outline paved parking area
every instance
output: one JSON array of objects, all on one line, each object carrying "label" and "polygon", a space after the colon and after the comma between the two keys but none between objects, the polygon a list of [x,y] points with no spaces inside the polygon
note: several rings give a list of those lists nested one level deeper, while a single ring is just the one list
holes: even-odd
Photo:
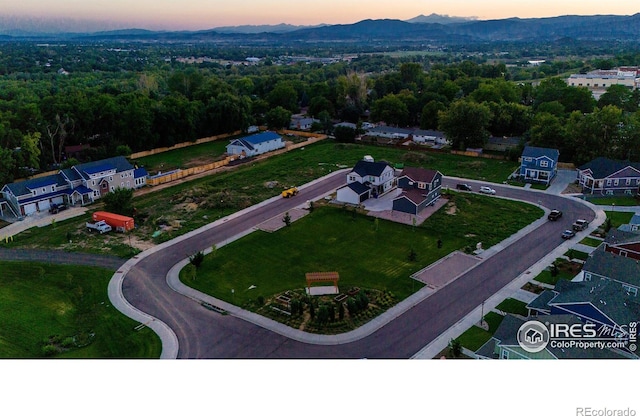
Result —
[{"label": "paved parking area", "polygon": [[455,279],[482,261],[481,259],[475,256],[466,254],[459,251],[454,251],[448,255],[411,276],[411,277],[424,283],[430,288],[435,289],[441,288]]}]

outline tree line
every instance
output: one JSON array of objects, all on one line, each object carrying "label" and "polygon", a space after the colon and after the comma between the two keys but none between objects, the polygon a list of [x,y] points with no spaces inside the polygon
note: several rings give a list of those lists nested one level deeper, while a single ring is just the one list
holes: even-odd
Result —
[{"label": "tree line", "polygon": [[[68,164],[65,146],[90,144],[83,157],[94,160],[132,151],[145,150],[246,128],[254,123],[276,129],[288,126],[292,114],[303,110],[320,121],[316,128],[329,131],[334,121],[359,122],[366,119],[395,126],[443,130],[453,142],[453,148],[482,147],[489,136],[519,136],[533,145],[559,148],[562,160],[581,164],[597,156],[636,160],[640,159],[639,94],[621,87],[612,87],[596,102],[586,88],[568,87],[561,77],[546,78],[538,83],[514,81],[515,69],[503,63],[482,63],[469,59],[446,63],[442,56],[418,55],[395,58],[385,55],[368,54],[327,65],[316,62],[277,65],[275,56],[256,65],[220,64],[189,65],[175,61],[169,47],[164,46],[152,51],[89,47],[79,45],[51,48],[28,47],[24,54],[16,45],[4,45],[0,59],[0,69],[5,68],[0,80],[0,183],[6,183],[34,172]],[[9,70],[13,61],[32,70],[27,72]],[[584,62],[575,62],[563,66],[584,68]]]}]

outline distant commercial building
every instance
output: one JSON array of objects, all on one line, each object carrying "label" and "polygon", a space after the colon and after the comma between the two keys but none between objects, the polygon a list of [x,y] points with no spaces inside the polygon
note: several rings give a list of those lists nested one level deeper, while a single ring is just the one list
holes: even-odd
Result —
[{"label": "distant commercial building", "polygon": [[637,67],[621,67],[610,70],[599,70],[591,71],[585,74],[572,74],[567,80],[568,86],[581,87],[587,87],[592,93],[595,99],[599,99],[602,94],[612,85],[621,85],[626,87],[631,90],[637,89],[640,85],[640,69]]}]

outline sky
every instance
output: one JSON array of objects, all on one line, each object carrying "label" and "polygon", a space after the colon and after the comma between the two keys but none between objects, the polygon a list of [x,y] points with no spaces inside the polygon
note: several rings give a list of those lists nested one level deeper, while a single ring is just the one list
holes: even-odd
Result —
[{"label": "sky", "polygon": [[423,0],[325,0],[321,1],[279,0],[25,0],[13,1],[3,0],[0,15],[5,18],[1,22],[38,21],[56,21],[60,24],[83,26],[97,30],[120,28],[141,28],[155,30],[198,30],[226,26],[275,24],[284,23],[296,25],[339,24],[350,24],[366,19],[380,19],[385,18],[406,20],[422,14],[427,15],[432,13],[461,17],[474,17],[482,20],[515,17],[523,18],[568,15],[594,15],[598,14],[631,15],[640,12],[640,3],[636,0],[605,1],[601,0],[538,0],[534,2],[526,2],[519,0],[449,0],[438,2]]}]

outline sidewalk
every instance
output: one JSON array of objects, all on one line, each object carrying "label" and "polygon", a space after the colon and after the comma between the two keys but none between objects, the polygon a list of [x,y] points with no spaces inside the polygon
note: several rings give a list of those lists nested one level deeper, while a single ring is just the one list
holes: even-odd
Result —
[{"label": "sidewalk", "polygon": [[[480,322],[482,309],[489,311],[497,307],[497,305],[505,299],[510,297],[517,298],[520,293],[521,287],[536,276],[552,263],[557,258],[561,256],[576,243],[570,240],[562,244],[523,273],[502,289],[485,301],[483,305],[479,305],[472,311],[433,341],[413,356],[414,359],[431,359],[438,354],[448,346],[450,340],[458,337],[469,328],[479,322]],[[599,209],[596,213],[596,217],[587,230],[580,232],[581,237],[588,235],[606,220],[605,212]]]}]

